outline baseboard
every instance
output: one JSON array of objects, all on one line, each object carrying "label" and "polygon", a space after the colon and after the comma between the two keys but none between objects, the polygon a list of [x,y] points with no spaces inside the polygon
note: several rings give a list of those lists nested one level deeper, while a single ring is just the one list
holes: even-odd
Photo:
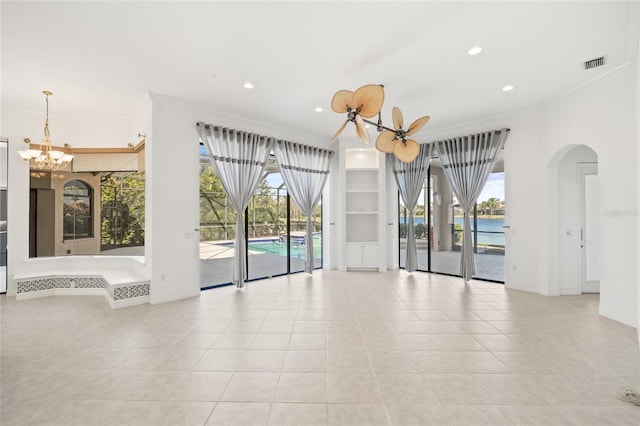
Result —
[{"label": "baseboard", "polygon": [[581,289],[577,288],[572,288],[574,289],[562,289],[561,291],[561,295],[580,295],[582,294]]},{"label": "baseboard", "polygon": [[512,290],[524,291],[527,292],[539,294],[548,295],[544,293],[538,288],[532,287],[516,287],[508,285],[509,284],[505,282],[505,288]]},{"label": "baseboard", "polygon": [[198,290],[194,292],[185,293],[158,298],[151,295],[149,301],[150,304],[157,304],[169,302],[186,299],[200,296],[200,289],[196,289]]},{"label": "baseboard", "polygon": [[16,295],[16,300],[18,301],[22,300],[26,300],[45,297],[53,296],[56,294],[55,291],[57,289],[46,289],[48,290],[43,290],[30,292],[18,293]]},{"label": "baseboard", "polygon": [[149,303],[149,297],[147,294],[146,296],[142,296],[126,299],[114,300],[107,296],[107,300],[109,301],[110,306],[114,309],[124,308],[126,307]]},{"label": "baseboard", "polygon": [[[624,315],[620,315],[620,314],[600,305],[599,312],[600,315],[605,317],[619,322],[634,328],[634,329],[638,329],[638,319],[634,318]],[[639,333],[640,335],[640,328]]]}]

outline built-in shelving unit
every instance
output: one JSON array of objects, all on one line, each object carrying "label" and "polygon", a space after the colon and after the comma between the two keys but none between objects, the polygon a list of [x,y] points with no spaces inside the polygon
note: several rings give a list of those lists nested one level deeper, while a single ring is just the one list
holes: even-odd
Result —
[{"label": "built-in shelving unit", "polygon": [[381,194],[380,190],[384,168],[380,168],[381,156],[376,149],[348,148],[344,151],[344,186],[345,190],[344,207],[344,264],[347,270],[376,270],[385,269],[381,266],[380,257],[381,213]]}]

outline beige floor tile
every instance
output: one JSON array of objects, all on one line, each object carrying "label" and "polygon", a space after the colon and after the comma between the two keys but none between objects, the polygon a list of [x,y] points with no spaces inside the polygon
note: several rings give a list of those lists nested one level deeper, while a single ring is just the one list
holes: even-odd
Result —
[{"label": "beige floor tile", "polygon": [[425,327],[425,333],[430,334],[466,334],[466,331],[461,328],[456,322],[452,321],[424,321]]},{"label": "beige floor tile", "polygon": [[266,425],[271,407],[271,403],[252,403],[230,402],[219,402],[215,408],[212,414],[205,426],[262,426]]},{"label": "beige floor tile", "polygon": [[251,349],[263,349],[286,350],[289,344],[291,334],[279,333],[261,333],[256,335],[252,341],[249,347]]},{"label": "beige floor tile", "polygon": [[425,373],[462,373],[467,372],[462,363],[459,359],[455,357],[451,351],[409,351],[414,360],[418,371]]},{"label": "beige floor tile", "polygon": [[286,351],[268,350],[248,350],[237,368],[237,371],[263,371],[280,372],[282,368],[286,355]]},{"label": "beige floor tile", "polygon": [[562,426],[575,425],[557,409],[551,406],[502,406],[501,409],[505,414],[515,425],[528,426],[537,426],[541,425],[558,426]]},{"label": "beige floor tile", "polygon": [[327,321],[311,320],[303,320],[297,319],[294,324],[293,331],[294,334],[325,334],[327,331]]},{"label": "beige floor tile", "polygon": [[291,338],[289,342],[288,350],[327,350],[327,334],[291,334]]},{"label": "beige floor tile", "polygon": [[156,370],[163,370],[167,371],[178,370],[188,371],[193,370],[195,366],[203,357],[207,351],[198,349],[173,349],[169,350],[156,350],[155,355],[146,365],[138,367],[139,369]]},{"label": "beige floor tile", "polygon": [[528,380],[530,376],[518,374],[472,374],[474,381],[486,389],[489,396],[495,405],[532,405],[536,406],[545,405],[549,405],[549,401],[548,396],[543,393]]},{"label": "beige floor tile", "polygon": [[328,387],[328,401],[331,403],[357,403],[362,404],[377,403],[381,402],[380,396],[375,378],[372,373],[327,373]]},{"label": "beige floor tile", "polygon": [[262,325],[263,321],[249,320],[238,320],[236,321],[232,321],[225,331],[228,333],[257,333]]},{"label": "beige floor tile", "polygon": [[172,390],[166,398],[171,401],[217,401],[226,387],[233,373],[229,372],[194,371],[182,374],[175,379],[172,384]]},{"label": "beige floor tile", "polygon": [[174,383],[189,373],[156,371],[143,371],[139,372],[134,372],[128,376],[125,382],[116,391],[118,399],[123,400],[152,401],[159,401],[168,400],[174,388]]},{"label": "beige floor tile", "polygon": [[492,404],[492,400],[488,394],[486,389],[480,384],[469,374],[425,374],[423,376],[439,403],[443,405],[467,405]]},{"label": "beige floor tile", "polygon": [[[364,332],[365,343],[369,351],[370,350],[404,350],[405,346],[401,338],[393,334],[384,334],[368,331]],[[402,335],[402,337],[407,336],[413,336],[411,335]]]},{"label": "beige floor tile", "polygon": [[448,310],[444,309],[446,310],[442,310],[442,314],[448,319],[456,321],[479,321],[483,319],[474,313],[465,309],[454,309]]},{"label": "beige floor tile", "polygon": [[384,406],[381,404],[329,404],[329,411],[328,426],[388,426],[389,423]]},{"label": "beige floor tile", "polygon": [[243,349],[248,349],[256,335],[249,333],[226,333],[220,335],[213,344],[210,349],[234,349],[238,350]]},{"label": "beige floor tile", "polygon": [[327,356],[328,356],[327,371],[332,372],[368,372],[372,370],[367,352],[363,351],[357,351],[343,350],[341,351],[328,351]]},{"label": "beige floor tile", "polygon": [[293,329],[294,321],[290,320],[279,320],[281,321],[273,320],[265,320],[258,331],[261,333],[291,333]]},{"label": "beige floor tile", "polygon": [[297,303],[296,306],[292,308],[288,309],[272,309],[269,313],[265,319],[265,321],[276,321],[291,320],[291,321],[295,320],[297,313]]},{"label": "beige floor tile", "polygon": [[245,350],[220,350],[216,349],[207,351],[197,363],[194,367],[194,370],[223,371],[235,371],[240,363],[246,352]]},{"label": "beige floor tile", "polygon": [[142,419],[149,424],[170,426],[178,424],[185,425],[203,425],[209,417],[215,406],[214,402],[181,402],[151,401],[147,403],[142,403],[135,400],[132,405],[125,402],[114,401],[107,405],[106,409],[109,413],[118,412],[126,415],[128,419],[120,421],[115,424],[134,424],[138,422]]},{"label": "beige floor tile", "polygon": [[[330,334],[360,334],[360,327],[357,321],[351,319],[346,320],[331,320],[327,321],[327,332]],[[344,312],[342,311],[336,311],[339,312]]]},{"label": "beige floor tile", "polygon": [[478,426],[482,425],[493,426],[511,426],[513,424],[500,408],[496,406],[468,405],[444,405],[443,408],[452,426]]},{"label": "beige floor tile", "polygon": [[468,373],[508,373],[508,368],[493,354],[488,352],[474,351],[457,351],[450,354],[457,359]]},{"label": "beige floor tile", "polygon": [[387,412],[392,426],[405,426],[414,425],[427,426],[431,425],[436,426],[447,425],[449,423],[445,413],[439,406],[435,405],[401,404],[387,404]]},{"label": "beige floor tile", "polygon": [[478,334],[482,335],[486,334],[493,335],[501,335],[502,333],[498,330],[487,323],[483,321],[455,321],[456,325],[466,334],[478,335]]},{"label": "beige floor tile", "polygon": [[416,363],[408,351],[381,351],[371,350],[369,354],[372,366],[374,371],[387,373],[392,372],[416,372],[418,371]]},{"label": "beige floor tile", "polygon": [[360,333],[350,334],[345,333],[343,334],[330,334],[327,336],[328,348],[330,350],[364,350],[365,346],[364,341]]},{"label": "beige floor tile", "polygon": [[[321,304],[316,306],[310,305],[306,305],[302,303],[301,304],[296,316],[296,321],[326,321],[327,317],[325,308]],[[315,309],[308,309],[310,308],[317,308]]]},{"label": "beige floor tile", "polygon": [[278,426],[323,426],[327,425],[328,419],[327,408],[327,404],[304,404],[274,403],[272,406],[267,425]]},{"label": "beige floor tile", "polygon": [[377,381],[383,400],[386,404],[415,403],[416,404],[436,404],[437,402],[434,394],[421,374],[416,374],[382,373],[377,373]]},{"label": "beige floor tile", "polygon": [[231,321],[205,320],[200,321],[196,321],[193,327],[189,332],[196,333],[221,333],[225,331],[230,325]]},{"label": "beige floor tile", "polygon": [[327,351],[287,351],[286,356],[282,370],[290,372],[327,372]]},{"label": "beige floor tile", "polygon": [[177,341],[172,347],[172,349],[209,349],[220,335],[219,333],[189,333]]},{"label": "beige floor tile", "polygon": [[373,274],[322,270],[313,275],[299,274],[253,283],[241,292],[231,286],[203,292],[200,298],[113,310],[100,298],[73,296],[16,301],[13,297],[0,295],[0,369],[2,424],[90,425],[97,424],[229,424],[265,424],[271,412],[271,423],[312,424],[409,424],[528,424],[532,425],[597,424],[640,424],[639,409],[616,398],[622,387],[637,387],[640,382],[640,360],[636,330],[598,315],[598,295],[547,297],[508,289],[496,284],[472,281],[464,285],[459,278],[401,271]]},{"label": "beige floor tile", "polygon": [[238,402],[272,402],[280,374],[278,373],[252,372],[235,372],[220,399],[221,401]]},{"label": "beige floor tile", "polygon": [[279,402],[290,402],[327,403],[327,373],[297,373],[283,372],[280,377],[278,384],[274,401]]}]

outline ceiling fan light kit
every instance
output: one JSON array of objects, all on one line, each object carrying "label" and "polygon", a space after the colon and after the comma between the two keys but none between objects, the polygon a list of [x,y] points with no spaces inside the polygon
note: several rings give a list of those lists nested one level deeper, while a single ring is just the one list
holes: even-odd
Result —
[{"label": "ceiling fan light kit", "polygon": [[[369,136],[365,123],[375,126],[380,134],[377,138],[375,148],[384,153],[392,153],[400,160],[404,162],[411,162],[416,158],[419,152],[419,145],[414,139],[406,139],[421,129],[429,120],[430,116],[424,116],[414,121],[405,132],[403,128],[404,121],[402,113],[398,107],[392,107],[393,128],[383,126],[381,118],[381,109],[384,102],[384,89],[382,85],[370,84],[359,88],[354,92],[347,90],[340,90],[334,94],[331,103],[332,110],[337,113],[348,113],[345,121],[331,139],[331,143],[337,140],[349,122],[355,123],[357,135],[365,145],[369,144]],[[378,115],[378,121],[374,122],[366,119]]]}]

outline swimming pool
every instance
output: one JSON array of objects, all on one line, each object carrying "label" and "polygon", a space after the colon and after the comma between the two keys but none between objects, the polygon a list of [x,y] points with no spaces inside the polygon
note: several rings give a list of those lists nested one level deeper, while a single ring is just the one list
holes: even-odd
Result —
[{"label": "swimming pool", "polygon": [[[287,245],[286,241],[273,240],[271,241],[260,240],[252,241],[250,240],[248,244],[248,249],[285,257],[287,256]],[[306,249],[305,245],[292,241],[291,242],[291,258],[304,259],[305,257]],[[314,252],[317,257],[319,255],[321,248],[322,238],[320,234],[314,234],[313,236]]]}]

